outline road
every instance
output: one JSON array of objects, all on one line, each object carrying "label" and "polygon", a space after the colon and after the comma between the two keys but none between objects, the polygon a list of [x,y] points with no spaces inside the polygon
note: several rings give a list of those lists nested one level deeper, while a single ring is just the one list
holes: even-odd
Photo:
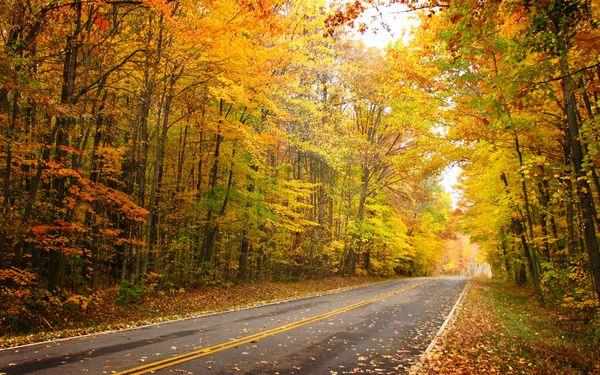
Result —
[{"label": "road", "polygon": [[426,348],[445,319],[464,287],[465,279],[440,277],[403,279],[380,283],[332,294],[197,318],[164,323],[137,329],[19,347],[0,351],[0,374],[142,374],[146,373],[175,374],[400,374],[406,371]]}]

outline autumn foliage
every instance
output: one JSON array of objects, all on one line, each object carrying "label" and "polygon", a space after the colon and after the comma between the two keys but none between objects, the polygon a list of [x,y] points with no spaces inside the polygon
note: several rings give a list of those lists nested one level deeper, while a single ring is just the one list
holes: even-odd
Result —
[{"label": "autumn foliage", "polygon": [[0,4],[0,126],[1,130],[0,305],[12,307],[1,312],[0,327],[26,329],[35,326],[52,327],[48,312],[68,308],[90,309],[104,289],[118,286],[117,300],[125,305],[138,302],[145,293],[257,279],[297,279],[335,274],[428,274],[434,270],[450,203],[436,181],[445,164],[438,152],[430,152],[444,140],[430,130],[435,126],[437,100],[422,89],[432,83],[420,73],[399,70],[383,51],[369,50],[349,39],[333,40],[322,36],[328,12],[325,1],[298,1],[250,0],[246,1],[138,0],[112,1],[8,0]]},{"label": "autumn foliage", "polygon": [[455,1],[437,17],[424,18],[422,39],[423,51],[431,56],[440,70],[450,106],[443,119],[450,125],[449,137],[457,143],[456,156],[463,165],[463,227],[484,250],[496,273],[521,285],[527,283],[534,287],[540,300],[558,306],[584,319],[592,319],[597,311],[600,298],[600,247],[598,241],[598,206],[600,202],[598,117],[600,70],[598,63],[599,37],[597,3],[587,1],[505,1],[491,2]]},{"label": "autumn foliage", "polygon": [[[447,240],[457,239],[452,231],[468,233],[498,276],[533,286],[540,300],[559,304],[582,320],[594,320],[600,297],[600,246],[598,241],[600,192],[600,133],[598,122],[600,87],[598,3],[583,0],[515,1],[401,1],[155,0],[10,0],[0,3],[0,306],[11,306],[0,317],[0,328],[48,325],[42,312],[68,305],[86,310],[100,291],[118,287],[117,298],[124,305],[140,302],[145,293],[261,279],[292,280],[336,274],[417,275],[464,270],[464,257],[442,257]],[[394,5],[420,16],[420,26],[409,43],[394,42],[384,50],[364,47],[352,31],[366,31],[360,16],[370,8]],[[450,165],[462,167],[462,200],[452,216],[449,195],[440,188],[440,174]]]}]

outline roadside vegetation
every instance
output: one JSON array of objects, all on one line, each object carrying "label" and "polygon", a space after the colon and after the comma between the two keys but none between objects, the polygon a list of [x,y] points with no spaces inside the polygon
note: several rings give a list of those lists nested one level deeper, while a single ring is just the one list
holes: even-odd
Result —
[{"label": "roadside vegetation", "polygon": [[556,306],[543,305],[537,301],[534,290],[515,286],[505,282],[484,280],[476,280],[471,283],[471,287],[455,321],[424,362],[424,366],[417,372],[421,374],[600,374],[600,316],[590,319],[582,319],[567,308]]},{"label": "roadside vegetation", "polygon": [[68,301],[64,307],[47,306],[46,310],[31,318],[31,323],[26,327],[7,332],[0,336],[0,348],[8,347],[59,338],[78,336],[98,332],[131,328],[149,324],[190,317],[214,312],[251,307],[266,303],[317,295],[343,288],[350,288],[387,280],[377,277],[332,277],[292,282],[281,282],[259,281],[249,284],[230,284],[204,287],[200,289],[187,290],[182,288],[168,291],[149,289],[139,294],[131,292],[126,303],[122,303],[123,288],[110,288],[97,292],[81,309],[81,301]]}]

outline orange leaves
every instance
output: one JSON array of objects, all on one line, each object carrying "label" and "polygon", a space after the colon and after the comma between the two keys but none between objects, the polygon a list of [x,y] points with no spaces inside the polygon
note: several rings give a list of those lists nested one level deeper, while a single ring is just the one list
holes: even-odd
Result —
[{"label": "orange leaves", "polygon": [[66,153],[79,155],[83,153],[84,152],[80,149],[75,147],[64,145],[62,145],[58,147],[59,149],[60,150]]},{"label": "orange leaves", "polygon": [[35,242],[41,249],[48,251],[57,251],[67,255],[80,255],[83,250],[72,245],[79,236],[86,233],[88,231],[82,225],[75,223],[70,223],[63,220],[57,220],[51,225],[44,224],[36,225],[31,228],[32,237],[31,241]]},{"label": "orange leaves", "polygon": [[148,210],[138,206],[133,202],[127,194],[110,188],[101,184],[89,182],[88,187],[89,191],[96,193],[96,199],[109,207],[111,207],[125,216],[127,219],[138,222],[144,222],[149,213]]},{"label": "orange leaves", "polygon": [[52,226],[48,225],[37,225],[33,227],[32,227],[31,231],[34,236],[39,237],[44,235],[52,231]]},{"label": "orange leaves", "polygon": [[161,13],[166,16],[170,15],[172,11],[168,3],[168,1],[164,0],[144,0],[144,3],[151,8],[155,9]]},{"label": "orange leaves", "polygon": [[326,29],[329,36],[333,36],[336,28],[345,25],[350,25],[364,12],[365,8],[365,4],[360,0],[356,0],[346,4],[344,9],[337,10],[336,12],[328,17],[325,22]]},{"label": "orange leaves", "polygon": [[126,150],[124,147],[99,147],[97,150],[97,156],[99,160],[97,167],[102,174],[103,175],[109,177],[117,177],[121,173],[122,167],[122,162],[123,156]]},{"label": "orange leaves", "polygon": [[121,232],[121,231],[117,229],[107,228],[102,228],[104,229],[100,229],[100,233],[105,237],[115,238],[118,237]]},{"label": "orange leaves", "polygon": [[[70,187],[69,192],[77,201],[81,201],[85,202],[90,203],[96,200],[96,199],[95,195],[91,192],[86,190],[82,190],[79,186],[75,185]],[[75,199],[71,208],[75,208],[76,203]]]},{"label": "orange leaves", "polygon": [[136,239],[127,239],[121,238],[116,242],[120,245],[128,245],[128,246],[141,248],[147,246],[146,242],[142,240]]},{"label": "orange leaves", "polygon": [[[48,251],[56,251],[68,256],[80,256],[87,250],[80,245],[80,239],[87,238],[93,234],[98,235],[109,243],[116,245],[144,246],[143,242],[138,240],[121,237],[124,234],[122,230],[110,227],[90,228],[78,223],[73,223],[62,220],[56,220],[51,224],[40,224],[36,225],[31,228],[31,237],[30,242],[34,243],[41,249]],[[143,220],[147,216],[148,212],[142,208],[136,207],[133,208],[129,207],[125,213],[130,220],[136,219]]]},{"label": "orange leaves", "polygon": [[600,49],[600,31],[597,29],[590,30],[585,30],[578,32],[575,36],[575,40],[579,49],[586,52],[584,56],[591,56],[599,53]]},{"label": "orange leaves", "polygon": [[273,13],[275,5],[272,0],[241,0],[239,3],[242,8],[246,10],[255,14],[260,19],[265,19],[270,17]]},{"label": "orange leaves", "polygon": [[62,163],[52,160],[51,160],[46,163],[45,177],[57,177],[61,178],[70,177],[77,179],[81,178],[81,174],[77,170],[70,168],[66,168]]},{"label": "orange leaves", "polygon": [[0,285],[7,285],[10,283],[20,287],[23,287],[31,285],[36,281],[37,277],[34,273],[15,267],[8,267],[10,268],[0,269]]},{"label": "orange leaves", "polygon": [[67,222],[63,220],[56,220],[53,225],[37,225],[31,228],[32,233],[36,236],[43,236],[53,232],[74,233],[84,233],[85,231],[84,227],[78,224],[72,223]]},{"label": "orange leaves", "polygon": [[[80,201],[85,203],[99,202],[107,206],[120,213],[128,219],[137,222],[144,222],[148,214],[148,211],[136,205],[127,194],[108,187],[102,183],[96,182],[82,176],[80,172],[74,169],[64,167],[62,163],[53,160],[46,162],[46,178],[62,178],[69,177],[73,178],[72,185],[68,188],[69,195],[66,199],[68,208],[74,209]],[[106,160],[112,160],[117,166],[109,167],[109,162],[105,162],[106,168],[109,172],[104,173],[116,174],[120,171],[120,160],[123,150],[119,149],[105,147],[100,149],[102,153],[106,156]]]}]

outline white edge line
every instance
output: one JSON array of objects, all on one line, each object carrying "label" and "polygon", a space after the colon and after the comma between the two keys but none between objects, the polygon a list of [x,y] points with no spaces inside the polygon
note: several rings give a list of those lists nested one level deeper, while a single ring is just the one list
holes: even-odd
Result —
[{"label": "white edge line", "polygon": [[418,371],[422,368],[424,360],[434,348],[438,342],[444,334],[446,329],[455,316],[459,306],[461,305],[468,289],[470,286],[470,280],[467,280],[463,289],[456,302],[443,323],[438,330],[436,334],[428,346],[425,350],[419,357],[418,361],[409,369],[408,374],[412,375],[416,375]]},{"label": "white edge line", "polygon": [[278,300],[273,300],[265,302],[259,302],[253,305],[248,305],[222,310],[203,312],[180,318],[168,319],[148,324],[120,329],[115,329],[79,335],[52,339],[9,347],[4,348],[0,348],[0,352],[15,350],[27,347],[84,338],[109,334],[118,333],[147,328],[160,325],[201,318],[217,315],[263,307],[281,304],[288,302],[292,302],[340,293],[356,289],[365,288],[376,285],[391,283],[398,281],[407,280],[427,279],[429,277],[409,277],[407,278],[399,278],[391,280],[384,280],[371,283],[355,285],[328,290],[321,292],[315,292],[305,295]]}]

